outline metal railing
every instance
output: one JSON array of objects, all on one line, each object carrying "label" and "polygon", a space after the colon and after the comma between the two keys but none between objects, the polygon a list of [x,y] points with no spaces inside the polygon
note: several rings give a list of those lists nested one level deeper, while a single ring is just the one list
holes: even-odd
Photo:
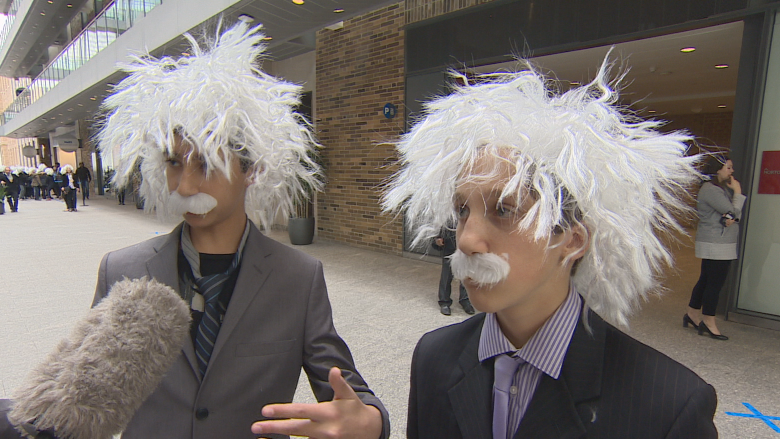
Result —
[{"label": "metal railing", "polygon": [[162,4],[162,0],[116,0],[93,19],[44,69],[14,100],[3,113],[1,123],[5,124],[12,120],[15,116],[29,106],[54,87],[63,79],[83,65],[111,43],[128,29],[139,19],[144,17],[154,8]]},{"label": "metal railing", "polygon": [[2,26],[0,30],[0,51],[6,43],[6,40],[15,21],[16,15],[23,0],[14,0],[10,6],[9,11],[6,15],[6,19]]}]

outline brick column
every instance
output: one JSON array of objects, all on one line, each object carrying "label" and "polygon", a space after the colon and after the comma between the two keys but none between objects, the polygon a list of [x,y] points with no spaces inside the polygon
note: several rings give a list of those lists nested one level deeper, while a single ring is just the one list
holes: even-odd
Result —
[{"label": "brick column", "polygon": [[[335,31],[325,29],[317,33],[316,78],[314,118],[319,141],[324,145],[323,157],[327,182],[324,192],[318,195],[317,212],[318,236],[361,247],[399,254],[403,251],[402,220],[381,214],[379,203],[381,185],[396,170],[395,163],[397,158],[393,146],[381,142],[394,138],[403,132],[404,126],[404,13],[404,3],[401,2],[346,21],[343,28]],[[395,118],[389,119],[384,116],[383,109],[387,103],[395,105],[398,111]]]}]

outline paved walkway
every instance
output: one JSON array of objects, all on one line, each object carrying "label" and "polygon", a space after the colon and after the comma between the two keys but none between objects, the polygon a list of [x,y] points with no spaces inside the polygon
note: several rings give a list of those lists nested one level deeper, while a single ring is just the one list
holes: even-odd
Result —
[{"label": "paved walkway", "polygon": [[[103,254],[171,230],[174,224],[164,224],[136,209],[134,205],[119,206],[111,199],[93,196],[93,200],[76,213],[67,213],[63,202],[21,200],[19,213],[7,213],[0,218],[0,397],[5,397],[21,382],[27,370],[43,359],[89,307],[92,299],[98,265]],[[352,349],[358,368],[390,410],[395,439],[404,437],[410,361],[415,343],[424,332],[468,317],[458,305],[453,306],[453,316],[447,318],[439,313],[436,296],[440,266],[426,262],[384,254],[325,241],[317,241],[314,245],[297,247],[323,261],[337,328]],[[668,277],[666,284],[670,291],[661,298],[653,298],[631,322],[630,334],[690,367],[717,388],[719,399],[716,421],[722,438],[780,438],[780,434],[759,418],[729,416],[725,412],[750,413],[743,403],[748,403],[766,416],[780,416],[780,333],[730,322],[719,322],[719,328],[732,339],[722,342],[699,336],[693,330],[681,328],[681,321],[690,289],[698,276],[699,262],[688,247],[676,250],[679,273]],[[312,395],[303,379],[296,400],[309,401]],[[272,238],[288,243],[285,233],[271,232]]]}]

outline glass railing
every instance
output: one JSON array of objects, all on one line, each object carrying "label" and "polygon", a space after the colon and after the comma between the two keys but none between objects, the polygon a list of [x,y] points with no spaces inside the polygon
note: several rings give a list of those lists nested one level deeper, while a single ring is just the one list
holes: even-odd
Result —
[{"label": "glass railing", "polygon": [[6,18],[2,25],[0,29],[0,51],[6,43],[6,40],[15,21],[16,17],[19,7],[23,0],[15,0],[10,4],[9,12],[5,14]]},{"label": "glass railing", "polygon": [[98,15],[71,41],[15,99],[2,115],[2,124],[6,124],[22,111],[54,87],[63,79],[81,66],[110,44],[134,24],[137,20],[147,15],[152,9],[161,4],[163,0],[117,0]]}]

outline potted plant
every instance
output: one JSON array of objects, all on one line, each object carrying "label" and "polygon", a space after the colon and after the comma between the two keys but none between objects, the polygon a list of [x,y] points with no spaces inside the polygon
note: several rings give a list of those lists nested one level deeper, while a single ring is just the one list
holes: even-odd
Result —
[{"label": "potted plant", "polygon": [[[301,180],[301,184],[304,194],[296,198],[294,204],[294,208],[288,219],[288,233],[290,241],[293,245],[307,245],[312,243],[314,238],[316,222],[315,222],[313,201],[317,188],[312,186],[308,181]],[[311,164],[315,164],[319,168],[315,174],[321,175],[322,170],[321,155],[316,151],[310,154],[310,161],[302,160],[302,164],[306,167],[311,169]]]}]

